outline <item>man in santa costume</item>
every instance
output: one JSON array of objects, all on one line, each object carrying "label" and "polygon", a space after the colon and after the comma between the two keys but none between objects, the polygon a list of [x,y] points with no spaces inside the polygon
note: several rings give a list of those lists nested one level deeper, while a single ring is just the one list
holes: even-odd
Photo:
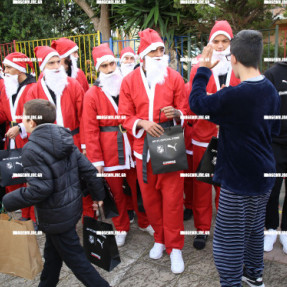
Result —
[{"label": "man in santa costume", "polygon": [[85,92],[89,89],[89,85],[86,77],[83,71],[77,67],[77,63],[79,58],[78,50],[79,48],[76,43],[69,39],[65,38],[60,38],[60,39],[52,41],[51,46],[54,49],[59,53],[61,61],[62,66],[63,65],[68,76],[76,79],[81,85]]},{"label": "man in santa costume", "polygon": [[120,65],[121,63],[120,69],[123,76],[124,77],[128,74],[133,71],[136,64],[136,56],[134,51],[131,47],[127,47],[123,49],[120,54]]},{"label": "man in santa costume", "polygon": [[[127,181],[131,189],[133,201],[138,218],[138,224],[141,230],[146,231],[153,235],[154,231],[149,224],[145,213],[139,212],[137,207],[136,184],[136,173],[132,150],[128,135],[121,125],[121,121],[118,117],[118,105],[120,88],[122,80],[122,76],[116,65],[115,56],[107,44],[103,44],[94,48],[92,53],[96,70],[100,72],[95,85],[89,89],[85,96],[84,103],[83,119],[84,123],[87,152],[87,157],[94,165],[98,169],[99,173],[125,173]],[[127,197],[123,192],[123,177],[111,177],[107,176],[106,179],[111,189],[119,212],[119,216],[112,218],[116,231],[125,231],[125,234],[116,235],[116,241],[118,246],[124,245],[127,233],[130,227],[129,217],[127,211]]]},{"label": "man in santa costume", "polygon": [[[134,51],[131,47],[128,46],[121,50],[120,55],[120,70],[122,74],[123,78],[124,77],[132,71],[134,70],[136,63],[136,55]],[[128,203],[127,207],[130,220],[131,223],[134,222],[134,210],[133,206],[132,199],[131,197],[128,197]]]},{"label": "man in santa costume", "polygon": [[[5,140],[5,148],[7,148],[9,143],[11,149],[15,149],[15,143],[17,148],[22,148],[27,141],[27,135],[23,122],[22,124],[23,107],[26,101],[26,96],[30,90],[35,84],[35,77],[28,73],[27,72],[27,63],[33,72],[34,69],[33,64],[25,54],[17,52],[13,52],[6,56],[3,62],[4,66],[4,85],[2,88],[0,96],[0,123],[6,123],[6,135],[9,141]],[[35,222],[33,207],[30,207],[22,209],[22,220],[26,220],[31,219]],[[10,192],[24,185],[21,185],[6,186],[6,192]]]},{"label": "man in santa costume", "polygon": [[35,48],[35,54],[38,60],[39,65],[42,72],[42,76],[38,80],[36,85],[30,91],[27,96],[27,100],[36,99],[45,99],[56,105],[57,116],[56,123],[71,130],[74,140],[75,145],[80,149],[85,149],[84,140],[84,134],[83,129],[80,125],[82,115],[82,111],[84,91],[78,81],[72,78],[67,76],[63,66],[61,64],[60,57],[57,51],[48,46],[39,46]]},{"label": "man in santa costume", "polygon": [[[212,70],[212,74],[207,85],[207,93],[213,94],[225,86],[235,86],[239,84],[240,80],[236,78],[232,70],[230,60],[230,42],[233,37],[232,29],[227,21],[217,21],[210,32],[209,43],[212,43],[214,49],[212,59],[213,62],[220,61]],[[198,181],[195,177],[193,188],[193,201],[192,206],[195,228],[200,232],[209,233],[212,219],[212,185]],[[206,149],[212,137],[217,137],[218,133],[218,129],[215,124],[203,119],[197,119],[193,125],[193,134],[192,138],[193,150],[193,172],[195,173]],[[207,238],[207,234],[199,234],[194,238],[193,246],[197,249],[201,249],[205,248]],[[192,82],[199,66],[199,63],[192,67],[190,75],[190,87],[192,87]],[[215,203],[217,209],[218,207],[220,187],[215,187],[216,193]],[[200,56],[196,58],[200,61]]]},{"label": "man in santa costume", "polygon": [[[126,76],[123,80],[121,88],[119,108],[119,114],[126,117],[123,125],[134,138],[133,148],[136,159],[137,175],[142,194],[145,209],[148,219],[155,231],[154,235],[155,243],[149,254],[150,258],[155,259],[161,258],[165,249],[170,256],[171,260],[171,270],[175,273],[180,273],[184,271],[184,264],[181,251],[184,244],[184,236],[179,233],[184,230],[183,221],[183,179],[180,175],[181,171],[155,175],[152,170],[151,163],[149,159],[149,152],[144,147],[147,132],[152,136],[157,137],[164,133],[164,127],[172,126],[175,122],[183,124],[184,121],[179,118],[185,114],[186,100],[184,82],[179,73],[168,67],[168,58],[164,53],[164,44],[161,38],[157,32],[151,29],[147,29],[139,33],[140,41],[138,53],[143,60],[142,65]],[[159,122],[159,115],[161,112],[161,117]]]}]

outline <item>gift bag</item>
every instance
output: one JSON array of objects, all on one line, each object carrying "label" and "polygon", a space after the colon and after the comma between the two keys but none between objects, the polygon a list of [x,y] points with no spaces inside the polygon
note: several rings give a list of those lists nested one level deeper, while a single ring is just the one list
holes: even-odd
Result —
[{"label": "gift bag", "polygon": [[[12,219],[6,214],[2,213],[0,216],[0,232],[1,236],[0,253],[0,272],[32,280],[43,268],[43,263],[35,233],[32,236],[30,231],[35,232],[32,221],[20,221]],[[30,234],[24,234],[29,232]]]},{"label": "gift bag", "polygon": [[144,208],[142,196],[140,188],[138,181],[138,180],[136,181],[137,185],[137,198],[138,210],[141,212],[145,212],[145,209]]},{"label": "gift bag", "polygon": [[159,137],[154,137],[148,134],[147,133],[147,138],[151,161],[152,169],[154,174],[159,174],[177,171],[188,169],[188,165],[187,161],[185,144],[182,127],[178,125],[170,127],[164,129],[164,134]]},{"label": "gift bag", "polygon": [[[22,149],[10,149],[9,147],[10,145],[8,141],[8,149],[6,150],[0,150],[0,185],[3,187],[12,185],[21,184],[26,182],[26,178],[24,177],[17,177],[16,173],[17,174],[20,173],[24,174],[21,156],[22,152]],[[13,176],[14,173],[14,178]]]},{"label": "gift bag", "polygon": [[123,190],[124,194],[129,195],[127,196],[132,196],[131,188],[130,187],[128,183],[126,178],[123,178],[123,183],[122,187],[123,185]]},{"label": "gift bag", "polygon": [[[95,219],[90,217],[84,216],[83,235],[83,244],[86,255],[90,262],[103,269],[107,271],[112,271],[121,261],[117,245],[115,239],[115,235],[106,235],[109,231],[113,234],[113,228],[112,224],[106,223]],[[106,231],[106,234],[102,233]]]},{"label": "gift bag", "polygon": [[103,201],[103,206],[105,218],[109,219],[114,217],[119,216],[118,210],[112,193],[110,188],[106,180],[104,179],[103,178],[104,183],[105,193],[105,198]]},{"label": "gift bag", "polygon": [[218,138],[214,137],[213,136],[200,162],[196,171],[197,174],[207,174],[211,175],[209,177],[203,176],[196,176],[197,180],[214,185],[220,186],[220,184],[216,183],[212,180],[215,169],[217,158],[217,150]]}]

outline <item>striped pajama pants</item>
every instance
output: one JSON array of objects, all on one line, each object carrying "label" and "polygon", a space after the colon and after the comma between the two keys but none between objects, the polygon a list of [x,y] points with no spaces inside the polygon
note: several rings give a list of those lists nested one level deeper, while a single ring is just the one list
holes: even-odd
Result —
[{"label": "striped pajama pants", "polygon": [[242,196],[221,188],[220,194],[219,205],[216,220],[213,243],[213,254],[216,267],[219,273],[221,286],[241,286],[241,280],[244,266],[248,276],[255,278],[262,277],[264,266],[263,260],[264,232],[266,205],[268,201],[271,191],[258,196]]}]

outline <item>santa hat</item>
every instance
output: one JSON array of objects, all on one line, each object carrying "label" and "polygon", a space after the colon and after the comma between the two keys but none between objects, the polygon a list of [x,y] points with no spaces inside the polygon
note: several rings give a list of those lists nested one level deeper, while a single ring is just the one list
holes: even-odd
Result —
[{"label": "santa hat", "polygon": [[146,54],[147,55],[150,52],[157,49],[159,47],[164,47],[164,43],[160,36],[156,31],[149,28],[146,29],[138,33],[138,34],[140,38],[140,45],[138,49],[138,53],[140,56],[142,60]]},{"label": "santa hat", "polygon": [[223,21],[216,21],[216,22],[212,29],[210,33],[209,40],[209,42],[212,42],[215,37],[219,35],[223,35],[227,37],[230,41],[233,37],[233,34],[232,29],[230,25],[226,20],[221,20]]},{"label": "santa hat", "polygon": [[18,52],[14,52],[7,55],[2,63],[8,65],[24,73],[27,73],[26,65],[28,64],[31,68],[33,72],[34,71],[34,67],[32,62],[25,54]]},{"label": "santa hat", "polygon": [[68,57],[71,54],[79,49],[76,43],[69,39],[65,38],[61,38],[57,40],[53,40],[51,44],[51,47],[56,50],[59,54],[61,59],[64,58]]},{"label": "santa hat", "polygon": [[37,57],[41,72],[42,71],[44,70],[45,66],[49,60],[50,59],[55,56],[61,57],[60,56],[57,51],[52,48],[48,46],[36,46],[34,50],[36,57]]},{"label": "santa hat", "polygon": [[129,56],[133,56],[134,58],[134,60],[136,56],[134,51],[131,47],[127,47],[123,49],[120,54],[120,61],[121,63],[124,59],[124,57]]},{"label": "santa hat", "polygon": [[115,61],[115,59],[114,55],[112,51],[107,43],[105,43],[93,48],[92,53],[93,58],[95,67],[97,71],[102,63],[106,61],[113,62],[111,61]]}]

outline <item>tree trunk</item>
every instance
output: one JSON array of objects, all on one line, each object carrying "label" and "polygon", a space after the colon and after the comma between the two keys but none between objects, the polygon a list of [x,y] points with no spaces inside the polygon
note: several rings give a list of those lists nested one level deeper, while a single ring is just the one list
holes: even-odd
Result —
[{"label": "tree trunk", "polygon": [[101,13],[100,18],[96,17],[94,12],[87,2],[84,0],[74,0],[76,4],[78,4],[81,8],[87,15],[90,19],[93,24],[95,31],[99,30],[102,34],[102,39],[105,41],[109,40],[109,38],[111,35],[110,23],[109,18],[109,8],[107,4],[102,4],[101,7]]},{"label": "tree trunk", "polygon": [[111,31],[109,17],[109,8],[107,4],[102,4],[101,7],[101,11],[100,22],[99,29],[102,34],[102,40],[104,41],[108,41],[111,36]]}]

